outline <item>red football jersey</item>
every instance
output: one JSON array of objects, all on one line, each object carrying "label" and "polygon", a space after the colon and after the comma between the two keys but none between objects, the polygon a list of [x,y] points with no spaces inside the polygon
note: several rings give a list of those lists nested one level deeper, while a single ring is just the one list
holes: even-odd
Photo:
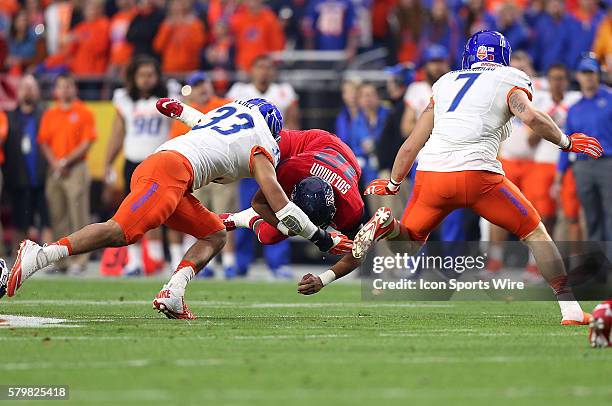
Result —
[{"label": "red football jersey", "polygon": [[302,131],[290,130],[282,130],[279,144],[281,157],[277,170],[277,179],[289,197],[298,181],[310,176],[319,176],[331,184],[334,190],[336,211],[332,226],[341,232],[348,232],[358,227],[363,217],[364,205],[359,189],[358,182],[362,171],[352,150],[335,135],[323,130],[314,129]]}]

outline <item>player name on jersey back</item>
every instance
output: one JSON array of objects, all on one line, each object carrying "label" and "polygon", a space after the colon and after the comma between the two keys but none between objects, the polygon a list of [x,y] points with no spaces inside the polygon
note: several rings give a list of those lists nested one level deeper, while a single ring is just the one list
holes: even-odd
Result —
[{"label": "player name on jersey back", "polygon": [[508,106],[508,95],[513,91],[525,91],[530,97],[533,92],[531,81],[525,73],[514,68],[489,63],[473,64],[473,68],[450,72],[441,77],[433,86],[434,116],[434,127],[430,137],[419,155],[418,170],[441,172],[451,172],[469,170],[484,170],[504,174],[501,164],[497,159],[500,143],[510,135],[512,114]]},{"label": "player name on jersey back", "polygon": [[197,189],[211,182],[220,183],[230,183],[243,178],[251,177],[251,156],[255,151],[259,151],[266,155],[272,162],[275,167],[278,163],[280,155],[278,146],[258,108],[243,101],[236,101],[227,104],[206,114],[199,124],[186,134],[168,141],[159,147],[157,151],[170,150],[176,151],[186,157],[192,165],[194,173],[193,189]]}]

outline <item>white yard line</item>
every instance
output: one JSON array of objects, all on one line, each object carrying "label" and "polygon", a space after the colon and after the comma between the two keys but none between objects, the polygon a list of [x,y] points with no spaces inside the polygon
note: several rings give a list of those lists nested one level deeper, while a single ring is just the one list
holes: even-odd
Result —
[{"label": "white yard line", "polygon": [[[406,303],[400,302],[396,303],[358,302],[311,302],[299,303],[293,302],[285,303],[281,302],[277,303],[252,303],[244,304],[226,301],[216,301],[186,300],[189,305],[216,307],[253,308],[298,308],[302,307],[315,308],[338,307],[350,307],[373,308],[385,307],[392,308],[445,308],[454,307],[454,304],[442,303]],[[153,301],[139,300],[102,300],[98,301],[94,300],[66,299],[40,299],[30,300],[26,299],[24,300],[15,300],[3,302],[3,306],[20,305],[32,305],[36,306],[43,305],[82,306],[82,305],[103,306],[140,305],[150,305]]]}]

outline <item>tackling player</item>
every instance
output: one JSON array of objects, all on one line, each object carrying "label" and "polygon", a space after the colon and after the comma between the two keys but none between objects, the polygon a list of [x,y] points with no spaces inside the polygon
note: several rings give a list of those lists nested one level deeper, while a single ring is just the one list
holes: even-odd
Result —
[{"label": "tackling player", "polygon": [[8,279],[7,294],[12,297],[18,288],[37,271],[65,257],[111,246],[124,246],[139,240],[145,232],[163,224],[198,238],[197,242],[189,249],[172,277],[155,298],[152,306],[170,318],[193,319],[193,315],[184,302],[184,292],[187,284],[225,245],[225,226],[217,215],[208,211],[190,192],[212,182],[225,184],[247,177],[255,178],[278,220],[294,233],[310,240],[322,250],[334,253],[347,253],[351,246],[350,240],[338,233],[329,233],[315,226],[295,204],[290,202],[276,178],[275,168],[280,155],[276,139],[282,127],[282,117],[276,106],[263,99],[254,99],[229,103],[205,115],[192,108],[184,107],[170,99],[159,99],[158,110],[190,122],[189,118],[197,117],[188,134],[171,140],[163,144],[137,168],[131,180],[131,192],[122,203],[114,217],[104,223],[91,224],[51,245],[42,247],[30,240],[23,240]]},{"label": "tackling player", "polygon": [[[364,209],[364,205],[358,186],[361,170],[353,151],[335,135],[323,130],[313,129],[304,131],[284,130],[280,132],[280,162],[277,168],[277,176],[279,183],[291,200],[307,214],[313,223],[323,228],[330,226],[350,237],[355,235],[362,220]],[[220,215],[229,231],[238,228],[251,228],[261,244],[268,245],[286,239],[290,233],[274,216],[261,190],[254,195],[253,207],[238,213]],[[338,277],[347,274],[359,266],[361,262],[348,254],[330,269],[318,276],[310,274],[304,275],[297,291],[305,295],[315,293]]]},{"label": "tackling player", "polygon": [[418,121],[413,132],[400,149],[395,161],[390,179],[377,179],[367,187],[365,194],[395,195],[418,154],[419,158],[414,192],[401,222],[396,220],[388,208],[380,208],[355,237],[352,255],[361,259],[374,242],[383,238],[396,241],[412,241],[408,250],[415,254],[434,228],[453,210],[467,206],[489,221],[515,234],[530,247],[541,273],[554,291],[561,309],[563,324],[587,324],[589,315],[584,313],[572,293],[562,258],[534,208],[515,185],[505,178],[500,162],[496,158],[500,144],[510,133],[510,119],[514,114],[542,138],[559,146],[562,150],[588,154],[595,159],[604,153],[597,139],[578,133],[566,136],[548,115],[534,108],[532,104],[532,85],[528,75],[509,66],[511,47],[502,34],[494,31],[482,31],[473,35],[466,44],[463,59],[463,69],[446,74],[434,85],[432,99]]},{"label": "tackling player", "polygon": [[[324,228],[331,226],[335,229],[350,236],[355,235],[363,217],[364,205],[358,186],[361,170],[353,151],[335,135],[323,130],[313,129],[304,131],[292,130],[281,130],[279,140],[280,158],[276,176],[286,194],[309,218],[315,225]],[[252,207],[237,213],[225,213],[221,215],[227,231],[232,231],[238,228],[248,228],[253,230],[260,243],[267,245],[274,244],[294,234],[275,215],[262,189],[258,189],[252,201]],[[329,270],[317,276],[310,274],[305,275],[300,283],[298,291],[304,294],[316,293],[324,286],[336,279],[337,275],[346,275],[359,266],[361,262],[350,255],[346,255]],[[198,120],[197,113],[187,120],[168,111],[162,113],[191,125]],[[180,108],[192,111],[191,107],[176,101]]]}]

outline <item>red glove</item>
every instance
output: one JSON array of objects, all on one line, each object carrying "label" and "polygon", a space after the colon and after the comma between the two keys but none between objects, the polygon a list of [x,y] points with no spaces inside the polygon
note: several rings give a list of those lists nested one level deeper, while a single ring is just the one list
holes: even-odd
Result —
[{"label": "red glove", "polygon": [[332,247],[328,252],[332,254],[339,255],[347,254],[352,252],[353,242],[345,235],[341,233],[337,232],[330,232],[331,237],[334,243]]},{"label": "red glove", "polygon": [[391,179],[376,179],[370,183],[364,191],[364,195],[372,195],[370,194],[379,195],[395,195],[398,193],[400,186],[399,184],[395,184]]},{"label": "red glove", "polygon": [[583,153],[588,155],[596,159],[600,157],[604,152],[602,147],[597,139],[593,137],[588,136],[582,133],[574,133],[569,135],[570,145],[566,148],[562,148],[563,151],[568,152]]},{"label": "red glove", "polygon": [[183,104],[178,100],[170,98],[160,98],[156,103],[156,107],[159,112],[164,115],[171,118],[180,117],[182,113],[183,109]]}]

